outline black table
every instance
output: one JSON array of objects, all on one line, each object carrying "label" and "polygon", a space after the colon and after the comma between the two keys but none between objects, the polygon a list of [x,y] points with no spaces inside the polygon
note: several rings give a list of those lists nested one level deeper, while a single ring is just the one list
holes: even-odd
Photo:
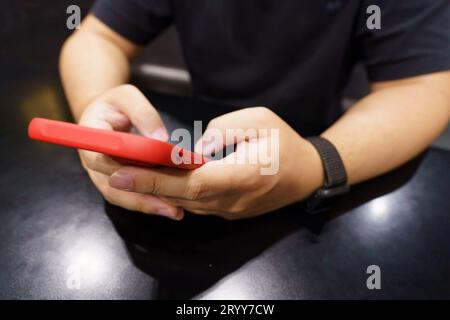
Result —
[{"label": "black table", "polygon": [[[75,150],[29,141],[26,137],[26,125],[33,116],[70,120],[61,89],[56,78],[40,75],[2,78],[0,89],[1,118],[0,137],[1,156],[0,161],[0,298],[151,299],[177,298],[290,299],[357,298],[450,298],[450,170],[450,153],[439,149],[431,149],[398,170],[357,187],[329,213],[315,216],[307,216],[301,203],[252,220],[232,222],[213,217],[188,216],[181,222],[130,212],[105,204],[81,168]],[[150,97],[156,106],[165,111],[164,118],[169,127],[192,123],[190,118],[205,119],[223,111],[196,100],[149,93]],[[368,290],[366,285],[368,265],[378,265],[381,269],[381,290]]]}]

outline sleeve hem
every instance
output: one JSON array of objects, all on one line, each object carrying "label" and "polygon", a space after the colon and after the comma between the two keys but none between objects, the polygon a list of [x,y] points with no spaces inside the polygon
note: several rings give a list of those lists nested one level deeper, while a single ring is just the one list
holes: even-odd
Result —
[{"label": "sleeve hem", "polygon": [[370,82],[371,81],[383,81],[394,80],[437,72],[450,70],[450,56],[441,56],[431,57],[431,56],[406,60],[401,62],[383,66],[379,66],[367,67]]},{"label": "sleeve hem", "polygon": [[97,2],[91,10],[91,13],[97,18],[113,30],[128,40],[138,45],[143,46],[148,44],[154,36],[146,30],[140,28],[132,21],[127,20],[126,18],[115,12],[109,8],[102,7],[101,2]]}]

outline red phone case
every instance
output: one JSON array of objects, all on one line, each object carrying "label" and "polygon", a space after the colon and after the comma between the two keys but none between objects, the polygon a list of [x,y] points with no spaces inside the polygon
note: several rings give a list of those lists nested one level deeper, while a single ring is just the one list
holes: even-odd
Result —
[{"label": "red phone case", "polygon": [[[128,133],[85,127],[71,123],[40,118],[34,118],[30,123],[28,129],[28,134],[30,138],[41,141],[70,147],[80,149],[94,151],[108,155],[123,163],[145,166],[153,166],[158,165],[186,169],[194,169],[199,167],[209,160],[200,155],[183,149],[175,145],[158,140]],[[172,151],[173,151],[177,161],[172,161]]]}]

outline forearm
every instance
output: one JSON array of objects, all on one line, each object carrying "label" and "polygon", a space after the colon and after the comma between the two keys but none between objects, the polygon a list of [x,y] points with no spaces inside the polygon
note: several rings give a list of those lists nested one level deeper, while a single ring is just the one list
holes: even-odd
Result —
[{"label": "forearm", "polygon": [[399,166],[414,157],[432,143],[446,127],[450,118],[450,94],[445,84],[450,76],[444,74],[444,81],[438,83],[423,81],[413,81],[380,89],[372,93],[355,105],[332,126],[321,135],[330,140],[340,152],[346,168],[350,184],[357,183],[385,173]]},{"label": "forearm", "polygon": [[60,73],[65,92],[75,119],[78,120],[84,109],[90,102],[107,90],[111,88],[127,82],[129,75],[129,58],[125,52],[101,32],[92,29],[89,18],[82,25],[80,30],[76,31],[65,43],[61,51],[60,62]]}]

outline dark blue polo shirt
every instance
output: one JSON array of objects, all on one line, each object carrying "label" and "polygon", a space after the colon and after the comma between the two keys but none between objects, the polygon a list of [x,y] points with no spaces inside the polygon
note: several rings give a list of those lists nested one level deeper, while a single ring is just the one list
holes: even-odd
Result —
[{"label": "dark blue polo shirt", "polygon": [[[303,129],[324,128],[339,116],[342,90],[355,63],[360,62],[366,67],[371,82],[397,79],[450,69],[450,1],[444,0],[98,0],[93,9],[93,14],[124,37],[140,45],[146,45],[172,23],[178,28],[186,62],[192,78],[196,95],[235,106],[248,106],[263,105],[271,108],[302,133]],[[368,29],[367,24],[368,17],[367,8],[371,5],[378,5],[381,11],[381,29]]]}]

